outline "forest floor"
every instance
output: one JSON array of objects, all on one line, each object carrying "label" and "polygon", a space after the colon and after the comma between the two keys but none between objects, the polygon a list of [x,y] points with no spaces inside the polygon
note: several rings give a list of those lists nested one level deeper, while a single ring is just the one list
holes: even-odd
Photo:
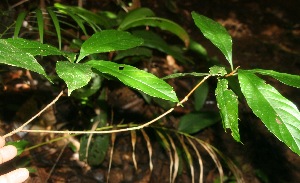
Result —
[{"label": "forest floor", "polygon": [[[195,0],[185,1],[165,1],[175,3],[177,7],[167,7],[162,1],[154,0],[145,0],[141,2],[142,7],[148,7],[154,11],[158,17],[162,17],[172,20],[185,28],[192,38],[203,45],[207,49],[209,56],[218,58],[221,63],[227,65],[223,55],[209,41],[204,38],[193,22],[190,12],[195,11],[217,21],[226,27],[233,39],[233,57],[234,65],[246,69],[262,68],[298,75],[300,74],[300,2],[296,0],[288,0],[284,1],[276,0],[271,1],[233,0],[222,1],[218,0],[204,1]],[[278,182],[295,183],[300,182],[300,157],[294,153],[267,130],[260,120],[256,118],[245,104],[240,104],[240,131],[243,144],[235,142],[231,136],[230,132],[225,133],[221,123],[216,124],[200,132],[196,136],[213,145],[232,160],[243,174],[246,183],[268,183]],[[26,162],[36,170],[27,182],[85,182],[106,182],[109,160],[109,152],[101,166],[91,167],[84,163],[79,161],[71,147],[65,145],[67,141],[63,140],[58,142],[45,145],[30,151],[26,151],[19,159],[14,162],[21,166]],[[149,182],[169,182],[170,173],[169,168],[170,162],[167,154],[158,143],[153,143],[153,159],[154,169],[150,175],[148,150],[141,137],[137,137],[136,157],[138,162],[138,170],[134,169],[130,133],[118,134],[115,143],[109,182],[115,183],[126,182],[144,183]],[[29,75],[21,70],[16,69],[1,76],[6,83],[6,91],[0,91],[0,134],[2,135],[14,129],[13,122],[22,122],[35,114],[53,98],[58,92],[48,89],[38,90],[34,88],[24,88],[22,84]],[[115,121],[137,121],[148,118],[149,111],[153,110],[153,106],[137,105],[140,101],[131,90],[126,87],[112,84],[109,88],[110,99],[109,104],[115,108]],[[39,121],[61,121],[72,127],[80,128],[90,119],[82,119],[86,116],[93,116],[93,111],[79,107],[77,101],[64,96],[44,115],[40,116]],[[268,83],[272,85],[282,93],[282,95],[294,102],[300,108],[299,89],[288,87],[273,79],[264,77]],[[217,182],[219,174],[209,155],[203,155],[204,169],[205,176],[203,181],[208,183]],[[183,79],[176,83],[175,90],[179,93],[179,97],[184,97],[197,80]],[[28,134],[24,137],[33,145],[48,141],[58,136],[47,134]],[[98,7],[99,3],[87,0],[84,6],[89,9],[114,11],[114,3],[107,1]],[[181,116],[192,111],[191,104],[187,103],[182,111],[178,110],[168,118],[172,123],[177,124]],[[175,182],[192,182],[188,167],[184,166]],[[158,72],[165,72],[165,58],[156,58]],[[216,106],[213,90],[211,90],[208,99]],[[225,175],[230,178],[233,174],[228,171],[224,162]],[[208,102],[205,107],[215,110],[217,107]],[[6,168],[2,168],[0,172],[4,172],[12,168],[10,163]],[[185,71],[191,71],[191,66],[180,66]],[[206,69],[205,65],[200,63],[197,69]],[[200,59],[195,55],[190,55],[195,62]],[[128,103],[132,103],[134,107],[125,107]],[[213,87],[215,82],[209,82]],[[73,141],[79,141],[74,136]]]}]

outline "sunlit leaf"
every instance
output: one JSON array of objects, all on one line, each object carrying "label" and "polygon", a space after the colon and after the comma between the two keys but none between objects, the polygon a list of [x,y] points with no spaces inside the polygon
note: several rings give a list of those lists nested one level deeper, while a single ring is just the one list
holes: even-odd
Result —
[{"label": "sunlit leaf", "polygon": [[209,73],[213,76],[223,76],[227,74],[227,72],[225,68],[226,67],[216,66],[216,65],[209,68]]},{"label": "sunlit leaf", "polygon": [[156,97],[175,102],[179,102],[175,92],[171,86],[164,81],[149,73],[131,66],[122,64],[112,63],[114,62],[95,60],[93,60],[86,63],[90,66],[96,69],[102,73],[112,76],[116,78],[126,85],[141,91],[151,96]]},{"label": "sunlit leaf", "polygon": [[251,72],[258,73],[263,75],[267,75],[272,77],[287,85],[294,87],[300,88],[300,75],[295,75],[284,73],[277,72],[272,70],[254,69],[252,70],[248,70]]},{"label": "sunlit leaf", "polygon": [[62,62],[57,62],[56,67],[56,71],[59,77],[65,81],[68,87],[68,96],[69,94],[69,97],[72,92],[73,91],[84,86],[88,84],[88,83],[91,79],[92,75],[92,71],[90,66],[82,64],[77,64],[65,61],[60,61]]},{"label": "sunlit leaf", "polygon": [[220,113],[222,118],[223,126],[225,130],[225,132],[227,128],[231,129],[231,133],[233,137],[236,141],[240,142],[240,138],[238,124],[238,101],[237,97],[233,91],[229,89],[228,88],[228,81],[225,79],[219,79],[217,85],[217,87],[215,91],[217,102],[218,108],[220,109]]},{"label": "sunlit leaf", "polygon": [[6,40],[7,42],[25,52],[30,54],[34,56],[41,55],[41,56],[54,55],[63,55],[66,54],[55,47],[45,44],[39,43],[41,42],[33,41],[29,40],[20,38],[10,38]]},{"label": "sunlit leaf", "polygon": [[268,84],[263,80],[258,77],[250,71],[244,70],[239,70],[238,75],[239,80],[242,92],[244,95],[250,108],[251,108],[254,114],[259,117],[266,126],[277,138],[285,143],[291,150],[300,155],[300,113],[296,106],[291,102],[280,94],[276,89]]},{"label": "sunlit leaf", "polygon": [[9,41],[8,41],[4,39],[0,39],[0,63],[6,64],[8,65],[15,66],[30,70],[31,71],[36,72],[44,76],[49,79],[46,74],[43,68],[36,60],[33,56],[34,55],[29,54],[13,45],[10,44]]},{"label": "sunlit leaf", "polygon": [[97,53],[109,52],[111,51],[124,50],[135,47],[140,46],[143,42],[143,40],[134,36],[127,32],[114,30],[103,30],[105,31],[98,32],[93,35],[87,40],[83,43],[80,52],[80,54],[77,61],[78,62],[86,56],[90,54]]},{"label": "sunlit leaf", "polygon": [[217,22],[202,15],[197,14],[196,12],[192,12],[192,16],[196,25],[201,31],[205,37],[211,41],[214,45],[220,49],[220,50],[224,55],[228,61],[230,65],[232,70],[233,70],[232,59],[232,41],[231,37],[227,31],[222,25]]}]

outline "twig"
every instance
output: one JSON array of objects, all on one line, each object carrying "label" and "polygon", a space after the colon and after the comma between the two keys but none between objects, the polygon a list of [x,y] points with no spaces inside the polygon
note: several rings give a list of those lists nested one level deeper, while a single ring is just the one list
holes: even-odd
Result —
[{"label": "twig", "polygon": [[55,103],[56,103],[59,98],[63,95],[63,91],[61,91],[59,95],[44,108],[35,115],[22,125],[16,129],[9,133],[3,136],[5,138],[13,135],[23,130],[23,128],[31,122],[36,118],[42,113]]},{"label": "twig", "polygon": [[[168,114],[172,112],[175,108],[175,106],[164,113],[152,120],[148,122],[141,125],[127,128],[118,129],[112,130],[94,131],[63,131],[45,130],[20,130],[24,132],[39,133],[47,133],[66,134],[101,134],[116,133],[130,131],[134,130],[138,130],[148,126],[157,121]],[[209,76],[204,77],[181,101],[177,103],[176,107],[179,106],[180,106],[185,102],[186,102],[192,93],[203,83],[212,75],[207,75]]]}]

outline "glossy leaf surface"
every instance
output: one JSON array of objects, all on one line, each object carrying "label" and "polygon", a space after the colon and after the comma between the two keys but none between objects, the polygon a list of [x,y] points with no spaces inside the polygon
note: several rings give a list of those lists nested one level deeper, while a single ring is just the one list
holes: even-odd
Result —
[{"label": "glossy leaf surface", "polygon": [[250,71],[243,70],[239,69],[238,76],[242,92],[246,99],[249,106],[257,117],[259,117],[266,126],[277,138],[285,143],[291,150],[300,155],[300,113],[296,106],[291,102],[280,94],[276,89],[268,84],[263,80],[258,77]]},{"label": "glossy leaf surface", "polygon": [[20,67],[40,74],[48,78],[43,68],[36,60],[31,54],[27,53],[24,51],[11,44],[10,43],[10,42],[4,39],[0,39],[0,63],[6,64],[8,65]]},{"label": "glossy leaf surface", "polygon": [[59,77],[65,81],[67,85],[68,89],[68,96],[69,94],[69,97],[72,92],[73,91],[86,85],[87,85],[90,80],[91,80],[92,74],[93,73],[90,66],[82,64],[77,64],[65,61],[60,61],[62,62],[57,62],[56,67],[56,71]]},{"label": "glossy leaf surface", "polygon": [[211,19],[204,16],[200,15],[195,12],[192,12],[192,16],[196,25],[201,31],[205,37],[211,41],[215,46],[219,48],[221,52],[222,52],[228,61],[231,67],[231,69],[233,69],[232,60],[232,41],[231,37],[225,28],[220,24]]},{"label": "glossy leaf surface", "polygon": [[93,35],[87,40],[83,43],[81,48],[79,57],[77,61],[78,62],[87,55],[95,53],[100,53],[114,51],[120,50],[124,50],[132,48],[139,46],[143,43],[143,40],[134,36],[127,32],[114,30],[107,30],[99,32],[98,32]]},{"label": "glossy leaf surface", "polygon": [[263,75],[267,75],[272,77],[287,85],[294,87],[300,88],[300,75],[295,75],[284,73],[277,72],[272,70],[254,69],[249,71],[252,71],[250,72],[258,73]]},{"label": "glossy leaf surface", "polygon": [[228,89],[228,81],[225,79],[220,79],[219,81],[218,79],[217,87],[215,91],[217,102],[218,107],[220,110],[223,126],[225,130],[225,132],[227,128],[231,129],[231,133],[233,137],[236,141],[240,142],[240,138],[238,124],[238,101],[237,97],[233,91]]},{"label": "glossy leaf surface", "polygon": [[114,62],[95,60],[93,60],[86,63],[90,66],[96,69],[102,73],[115,77],[126,85],[141,91],[151,96],[156,97],[175,102],[179,102],[178,101],[176,94],[172,87],[164,81],[149,73],[131,66],[122,64],[112,63]]}]

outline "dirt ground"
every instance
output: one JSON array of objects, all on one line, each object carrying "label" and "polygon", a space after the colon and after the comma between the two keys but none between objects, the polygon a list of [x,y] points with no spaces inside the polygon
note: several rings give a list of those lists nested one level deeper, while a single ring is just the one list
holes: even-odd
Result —
[{"label": "dirt ground", "polygon": [[[190,13],[194,11],[209,17],[224,25],[233,38],[233,60],[235,66],[239,66],[243,69],[252,69],[256,68],[267,69],[298,75],[300,74],[300,0],[288,0],[284,1],[276,0],[255,1],[251,0],[229,0],[223,1],[219,0],[203,1],[196,0],[182,1],[165,1],[175,3],[176,7],[169,8],[163,1],[153,0],[141,0],[141,6],[150,8],[160,17],[168,18],[183,26],[194,40],[202,44],[207,50],[211,57],[216,56],[224,65],[228,65],[221,53],[208,41],[203,37],[198,29],[194,24]],[[271,183],[276,182],[295,183],[300,182],[300,157],[287,148],[284,144],[275,138],[266,128],[250,111],[245,104],[240,103],[240,133],[243,144],[235,142],[229,132],[225,133],[220,122],[200,132],[197,136],[207,142],[212,144],[232,160],[243,174],[246,183]],[[79,161],[76,155],[69,146],[65,146],[66,140],[52,144],[49,144],[26,153],[16,162],[29,162],[25,158],[30,158],[30,164],[36,171],[27,182],[80,182],[106,182],[109,160],[109,153],[101,166],[91,167]],[[135,170],[132,157],[132,150],[129,133],[118,135],[115,143],[109,182],[115,183],[128,182],[142,183],[151,182],[169,182],[170,174],[169,170],[170,162],[167,154],[158,143],[153,143],[153,160],[154,168],[151,175],[149,168],[149,160],[147,148],[140,135],[137,139],[136,155],[138,162],[138,170]],[[55,89],[47,91],[38,91],[33,89],[22,92],[0,92],[1,105],[0,134],[4,134],[13,129],[12,121],[23,121],[34,114],[57,94]],[[150,111],[157,110],[154,105],[145,109],[141,107],[140,99],[135,97],[135,93],[125,87],[109,87],[111,97],[110,104],[122,110],[115,120],[123,120],[126,116],[132,120],[137,121],[141,118],[147,119]],[[66,122],[68,126],[76,123],[80,129],[89,119],[85,119],[84,116],[92,116],[93,110],[82,108],[74,100],[64,97],[47,113],[51,115],[39,117],[42,119]],[[273,79],[264,77],[270,84],[274,86],[286,97],[300,107],[299,89],[288,87]],[[205,176],[203,181],[209,183],[217,182],[218,172],[210,157],[203,152],[204,170]],[[87,0],[83,7],[92,7],[97,10],[115,10],[115,3],[111,1],[104,1],[102,5],[95,1]],[[191,88],[195,81],[181,80],[178,84],[179,95],[185,95]],[[177,177],[176,182],[192,182],[188,167],[184,165],[181,174]],[[33,145],[55,138],[50,135],[45,135],[41,138],[31,134],[26,137]],[[10,86],[15,86],[23,80],[17,76],[27,77],[27,75],[17,70],[4,77],[19,79],[12,80]],[[177,111],[168,118],[171,122],[178,123],[179,117],[184,114],[192,111],[188,103],[183,111]],[[135,107],[128,109],[124,107],[131,102],[136,102]],[[212,89],[207,100],[215,101]],[[232,173],[228,171],[223,161],[226,176],[231,177]],[[206,64],[201,64],[194,67],[204,69]],[[184,71],[191,70],[190,66],[182,66]],[[4,172],[11,167],[7,166],[0,171]],[[197,56],[190,55],[194,60],[198,60]],[[209,105],[205,106],[214,109],[217,107]],[[55,163],[55,169],[51,170]],[[212,88],[215,83],[211,82]],[[24,117],[21,113],[26,113]],[[226,182],[230,182],[229,178]]]}]

